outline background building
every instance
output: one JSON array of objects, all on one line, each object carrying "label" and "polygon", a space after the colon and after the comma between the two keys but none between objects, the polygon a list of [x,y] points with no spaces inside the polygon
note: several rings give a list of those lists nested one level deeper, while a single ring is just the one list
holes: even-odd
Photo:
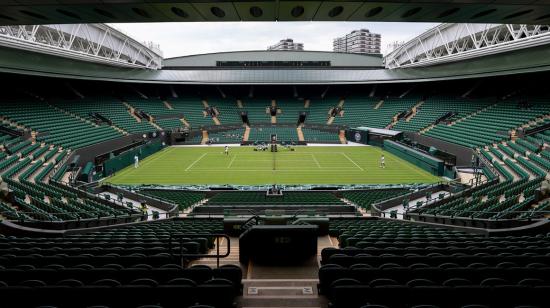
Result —
[{"label": "background building", "polygon": [[358,30],[355,30],[350,33],[338,38],[333,39],[333,51],[336,52],[359,53],[366,54],[377,54],[381,53],[381,35],[373,33],[366,29],[362,29]]},{"label": "background building", "polygon": [[273,45],[268,47],[268,50],[284,50],[303,51],[304,47],[303,43],[296,43],[291,39],[284,39]]}]

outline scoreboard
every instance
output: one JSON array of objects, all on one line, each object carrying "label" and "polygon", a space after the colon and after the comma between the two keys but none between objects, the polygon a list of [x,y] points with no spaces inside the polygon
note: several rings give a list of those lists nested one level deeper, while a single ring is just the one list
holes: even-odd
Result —
[{"label": "scoreboard", "polygon": [[353,129],[349,129],[345,131],[345,136],[348,141],[356,142],[357,143],[368,144],[369,138],[368,133],[369,132],[365,130]]}]

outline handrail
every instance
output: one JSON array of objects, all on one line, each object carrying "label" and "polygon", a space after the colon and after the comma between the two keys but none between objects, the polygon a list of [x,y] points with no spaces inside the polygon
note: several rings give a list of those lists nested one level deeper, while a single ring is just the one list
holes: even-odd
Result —
[{"label": "handrail", "polygon": [[[291,219],[294,219],[292,220],[296,219],[299,213],[305,212],[305,210],[303,209],[301,209],[296,211],[295,210],[294,214]],[[356,207],[357,209],[357,206]]]},{"label": "handrail", "polygon": [[[141,218],[141,220],[146,221],[150,218],[155,219],[167,219],[176,215],[172,213],[159,213],[157,218],[154,217],[158,214],[138,213],[130,213],[118,215],[106,216],[95,216],[92,218],[81,218],[70,220],[54,220],[45,218],[41,219],[32,218],[31,215],[41,214],[40,213],[27,211],[21,211],[17,210],[16,212],[8,211],[0,211],[0,215],[4,217],[2,220],[17,222],[48,222],[59,223],[82,222],[86,222],[125,218]],[[53,212],[41,213],[47,215],[54,215],[52,216],[71,214],[86,213],[90,214],[90,212],[78,211],[80,212],[69,212],[65,213],[59,212]],[[13,219],[5,218],[10,215],[14,215],[18,216],[18,219]],[[24,218],[23,215],[29,216],[29,218]]]},{"label": "handrail", "polygon": [[[110,201],[103,198],[98,194],[94,194],[87,191],[70,185],[70,183],[65,182],[61,181],[57,181],[52,179],[50,179],[50,183],[54,183],[63,187],[67,187],[64,189],[69,189],[76,190],[78,194],[83,195],[87,198],[92,200],[98,202],[105,204],[105,202],[109,203],[110,206],[115,205],[115,206],[119,206],[116,202]],[[122,208],[127,209],[129,208],[122,206],[121,205]]]},{"label": "handrail", "polygon": [[[219,267],[220,258],[227,258],[230,254],[230,250],[231,244],[229,236],[225,235],[226,234],[210,233],[170,233],[168,247],[170,255],[174,257],[172,246],[173,240],[179,240],[179,251],[180,263],[183,264],[185,258],[216,258],[217,265],[218,269]],[[190,254],[184,253],[183,248],[183,239],[188,238],[196,238],[199,237],[208,237],[206,238],[216,237],[216,254]],[[227,250],[225,254],[221,255],[220,252],[220,238],[223,238],[227,240]]]},{"label": "handrail", "polygon": [[256,224],[257,224],[260,218],[260,216],[259,215],[255,215],[251,217],[246,221],[245,222],[243,225],[246,224],[254,219],[256,220]]},{"label": "handrail", "polygon": [[[454,180],[446,182],[440,181],[433,183],[422,188],[417,191],[412,191],[412,190],[404,194],[395,196],[385,199],[376,202],[371,205],[371,207],[376,209],[381,212],[383,212],[384,211],[378,209],[378,206],[382,203],[388,202],[388,201],[396,199],[406,199],[412,195],[421,191],[426,191],[432,189],[441,185],[445,185],[450,186],[451,183],[456,183],[460,184],[461,183],[455,180]],[[453,196],[453,192],[449,191],[449,196]],[[466,190],[461,190],[460,192],[456,193],[456,194],[460,193]]]},{"label": "handrail", "polygon": [[482,155],[478,155],[480,154],[475,150],[474,149],[473,153],[476,157],[477,158],[483,162],[484,166],[486,166],[492,173],[498,177],[500,173],[496,170],[491,162],[486,158]]}]

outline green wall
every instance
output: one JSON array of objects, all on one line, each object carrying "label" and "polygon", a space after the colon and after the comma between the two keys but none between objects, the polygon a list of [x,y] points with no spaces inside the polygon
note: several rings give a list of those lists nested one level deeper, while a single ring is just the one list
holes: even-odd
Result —
[{"label": "green wall", "polygon": [[389,140],[384,140],[384,150],[385,150],[415,165],[437,176],[444,176],[444,162],[438,158],[432,157],[415,149],[409,147]]},{"label": "green wall", "polygon": [[149,156],[159,151],[163,148],[162,143],[160,140],[145,144],[122,153],[105,161],[104,166],[104,175],[108,176],[134,163],[134,156],[137,155],[140,161]]}]

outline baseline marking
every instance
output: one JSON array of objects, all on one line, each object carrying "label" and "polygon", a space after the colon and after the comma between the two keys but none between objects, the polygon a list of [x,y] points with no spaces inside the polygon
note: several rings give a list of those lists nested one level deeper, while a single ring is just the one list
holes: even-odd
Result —
[{"label": "baseline marking", "polygon": [[[163,153],[156,153],[148,157],[140,162],[140,164],[139,168],[133,168],[133,164],[126,167],[116,174],[112,175],[108,178],[123,177],[127,176],[127,174],[133,172],[137,172],[141,167],[141,169],[145,167],[150,164],[150,163],[159,159],[167,154],[171,152],[171,148],[165,148],[165,150],[160,151]],[[154,156],[157,155],[156,157],[151,157]]]},{"label": "baseline marking", "polygon": [[[257,159],[246,159],[246,162],[271,162],[274,160],[270,159],[263,159],[265,160]],[[283,159],[282,162],[310,162],[311,160],[309,159],[297,160]]]},{"label": "baseline marking", "polygon": [[[237,156],[237,154],[235,154],[232,158],[228,166],[226,167],[229,169],[231,167]],[[225,239],[224,237],[223,239]]]},{"label": "baseline marking", "polygon": [[208,154],[206,153],[205,153],[202,155],[190,165],[184,170],[187,171],[191,168],[205,156]]},{"label": "baseline marking", "polygon": [[311,154],[311,156],[316,164],[318,168],[322,168],[321,167],[319,163],[314,154]]},{"label": "baseline marking", "polygon": [[169,153],[172,152],[170,148],[163,153],[158,153],[160,154],[156,157],[154,157],[151,159],[143,162],[142,166],[146,166],[155,161],[159,159]]},{"label": "baseline marking", "polygon": [[348,156],[347,157],[346,153],[341,152],[341,154],[345,157],[351,162],[358,168],[362,171],[363,171],[365,170],[361,167]]},{"label": "baseline marking", "polygon": [[344,168],[329,168],[323,167],[319,170],[320,169],[281,169],[273,170],[269,168],[259,169],[237,169],[223,170],[201,169],[194,169],[189,172],[202,172],[200,173],[209,172],[215,172],[219,173],[224,172],[241,172],[239,171],[248,172],[261,172],[265,171],[284,172],[314,172],[337,171],[348,171],[353,172],[351,171],[359,172],[356,167]]}]

